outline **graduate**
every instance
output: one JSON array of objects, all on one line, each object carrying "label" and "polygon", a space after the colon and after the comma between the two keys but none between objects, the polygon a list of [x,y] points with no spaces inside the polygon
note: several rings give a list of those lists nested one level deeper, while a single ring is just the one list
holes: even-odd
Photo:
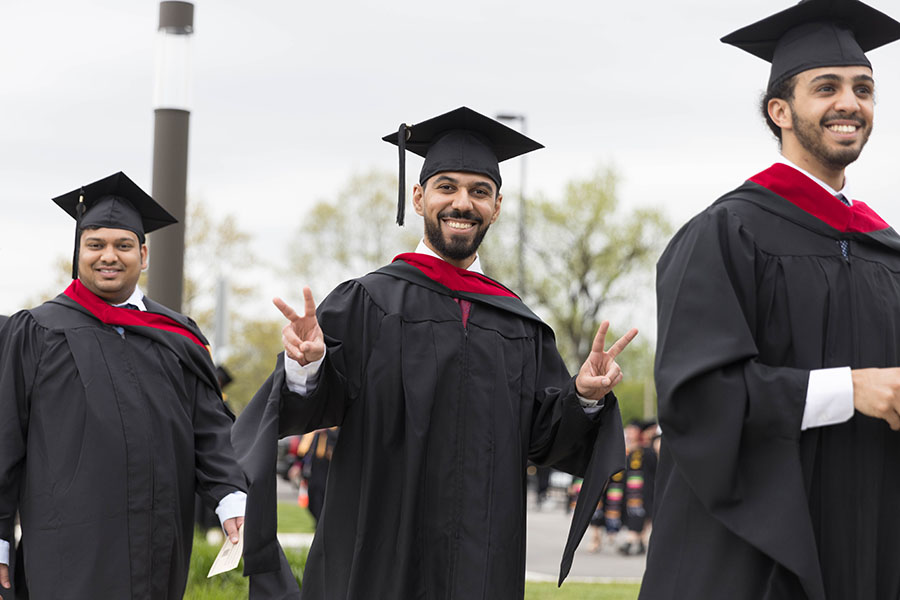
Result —
[{"label": "graduate", "polygon": [[856,0],[807,0],[722,38],[772,64],[762,112],[780,145],[781,159],[718,200],[678,231],[659,261],[657,286],[659,335],[655,368],[662,436],[653,531],[640,599],[821,600],[900,598],[900,351],[900,236],[866,204],[856,198],[844,169],[858,158],[873,128],[875,77],[866,52],[900,38],[899,22]]},{"label": "graduate", "polygon": [[[6,597],[24,597],[24,583],[31,598],[101,598],[105,600],[175,600],[183,597],[192,545],[194,490],[217,512],[226,531],[235,541],[243,518],[246,481],[236,461],[229,436],[233,418],[224,407],[205,339],[193,321],[145,297],[136,283],[149,258],[145,234],[174,222],[174,218],[121,172],[53,200],[77,221],[72,283],[62,294],[38,307],[16,313],[0,329],[0,575],[0,588]],[[21,517],[25,580],[16,592],[11,588],[8,565],[16,511]]]},{"label": "graduate", "polygon": [[[330,465],[325,502],[303,576],[302,597],[307,600],[376,598],[511,599],[524,597],[527,461],[552,466],[587,478],[575,513],[559,576],[564,578],[609,476],[622,468],[624,453],[621,420],[612,388],[622,380],[615,358],[638,332],[633,329],[608,349],[604,348],[608,322],[601,324],[590,355],[576,377],[570,376],[557,350],[553,333],[511,290],[482,274],[476,248],[499,215],[502,201],[499,162],[541,147],[512,129],[464,107],[385,136],[386,141],[414,152],[426,158],[412,197],[414,210],[425,219],[425,235],[415,252],[398,255],[388,266],[338,286],[317,308],[307,287],[303,316],[278,299],[276,303],[288,321],[283,331],[285,350],[269,380],[234,425],[236,450],[259,468],[251,476],[244,572],[274,579],[286,569],[274,546],[274,501],[269,480],[274,477],[275,437],[339,425],[341,432]],[[398,222],[404,219],[402,186]]]}]

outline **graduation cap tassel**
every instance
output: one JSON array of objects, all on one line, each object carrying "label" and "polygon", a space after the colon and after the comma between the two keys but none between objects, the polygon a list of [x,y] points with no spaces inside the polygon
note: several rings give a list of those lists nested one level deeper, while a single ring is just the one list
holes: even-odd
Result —
[{"label": "graduation cap tassel", "polygon": [[396,221],[399,226],[404,226],[405,208],[405,161],[406,141],[409,135],[409,131],[408,127],[405,123],[401,123],[398,130],[399,167],[398,206]]},{"label": "graduation cap tassel", "polygon": [[86,210],[84,202],[84,189],[82,186],[79,196],[78,204],[76,206],[76,227],[73,257],[72,272],[72,280],[77,279],[78,275],[78,266],[80,238],[82,218]]}]

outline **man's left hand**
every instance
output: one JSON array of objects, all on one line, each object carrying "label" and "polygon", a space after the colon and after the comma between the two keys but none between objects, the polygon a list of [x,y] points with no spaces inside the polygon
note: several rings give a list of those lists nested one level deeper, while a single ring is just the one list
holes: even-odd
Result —
[{"label": "man's left hand", "polygon": [[593,400],[600,400],[622,380],[623,374],[620,367],[615,361],[616,356],[637,336],[638,330],[634,327],[624,335],[611,346],[608,351],[604,351],[605,338],[609,328],[609,322],[603,320],[593,341],[591,352],[582,366],[576,378],[575,384],[577,393],[585,398]]},{"label": "man's left hand", "polygon": [[232,543],[237,543],[239,540],[239,530],[244,521],[244,517],[234,517],[229,519],[228,519],[223,523],[223,527],[227,536]]}]

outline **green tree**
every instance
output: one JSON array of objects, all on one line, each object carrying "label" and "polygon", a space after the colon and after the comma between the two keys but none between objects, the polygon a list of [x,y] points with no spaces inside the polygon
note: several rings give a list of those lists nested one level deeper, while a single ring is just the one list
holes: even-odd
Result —
[{"label": "green tree", "polygon": [[[529,203],[527,228],[525,300],[544,316],[556,333],[558,347],[571,371],[577,370],[587,355],[601,319],[622,314],[639,299],[653,297],[653,266],[673,228],[657,208],[630,208],[621,206],[616,195],[617,178],[611,169],[603,169],[586,179],[569,182],[561,199],[536,198]],[[652,390],[652,367],[654,348],[653,341],[639,336],[618,359],[628,377],[617,389],[624,413],[635,417],[643,415],[646,405],[655,405]],[[501,280],[512,281],[516,273],[515,228],[508,222],[486,238],[482,259],[486,269]],[[611,333],[606,340],[608,345],[617,338]],[[613,322],[622,334],[624,323]]]},{"label": "green tree", "polygon": [[396,254],[413,251],[422,233],[421,219],[407,206],[406,226],[402,228],[396,226],[397,178],[389,173],[370,171],[352,177],[334,199],[319,200],[304,218],[291,245],[288,277],[299,286],[309,284],[317,301],[342,281],[362,275],[389,262]]}]

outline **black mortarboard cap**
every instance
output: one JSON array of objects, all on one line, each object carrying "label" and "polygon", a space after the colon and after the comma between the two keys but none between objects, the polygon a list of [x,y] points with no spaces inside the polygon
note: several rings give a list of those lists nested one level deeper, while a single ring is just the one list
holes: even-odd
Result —
[{"label": "black mortarboard cap", "polygon": [[425,158],[418,182],[424,184],[427,179],[440,172],[454,171],[476,173],[489,177],[496,183],[499,191],[502,181],[499,170],[499,162],[539,149],[544,146],[501,123],[465,107],[460,108],[414,125],[401,124],[398,131],[381,138],[399,147],[399,186],[397,223],[403,226],[405,207],[405,149]]},{"label": "black mortarboard cap", "polygon": [[736,31],[722,38],[722,42],[733,45],[772,63],[768,89],[794,75],[812,68],[846,66],[871,66],[864,53],[900,38],[900,23],[881,12],[857,0],[803,0],[796,5]]},{"label": "black mortarboard cap", "polygon": [[110,176],[57,197],[52,200],[76,220],[75,247],[73,258],[73,279],[77,277],[78,254],[81,230],[90,227],[103,227],[129,230],[137,235],[141,244],[146,240],[144,235],[178,221],[121,171]]}]

